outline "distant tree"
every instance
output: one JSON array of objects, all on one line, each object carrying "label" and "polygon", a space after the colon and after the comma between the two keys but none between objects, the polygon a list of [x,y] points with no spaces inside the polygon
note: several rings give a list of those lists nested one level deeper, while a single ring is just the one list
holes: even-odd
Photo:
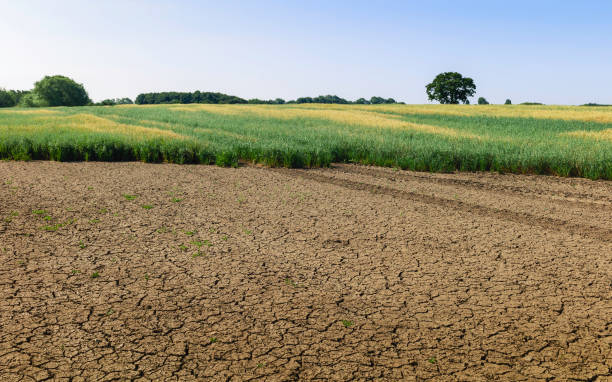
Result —
[{"label": "distant tree", "polygon": [[543,103],[535,102],[524,102],[519,105],[526,105],[530,106],[543,105]]},{"label": "distant tree", "polygon": [[0,107],[12,107],[16,105],[15,99],[11,93],[10,91],[6,91],[5,89],[1,88],[0,89]]},{"label": "distant tree", "polygon": [[483,97],[479,97],[478,100],[478,104],[481,105],[487,105],[490,103]]},{"label": "distant tree", "polygon": [[432,83],[426,85],[426,89],[429,100],[436,100],[443,104],[457,104],[461,102],[468,104],[468,97],[475,95],[476,87],[473,80],[467,77],[463,77],[460,73],[454,72],[445,72],[436,76]]},{"label": "distant tree", "polygon": [[506,99],[505,104],[506,105],[511,105],[512,103],[510,99]]},{"label": "distant tree", "polygon": [[374,96],[370,98],[370,104],[381,104],[385,103],[385,99],[381,97]]},{"label": "distant tree", "polygon": [[598,106],[612,106],[612,105],[607,104],[591,103],[593,102],[589,103],[587,103],[579,106],[597,107]]},{"label": "distant tree", "polygon": [[59,75],[47,76],[35,83],[35,86],[33,92],[49,106],[83,106],[92,103],[82,84],[77,83],[73,80],[67,77]]},{"label": "distant tree", "polygon": [[363,98],[360,98],[358,99],[353,103],[358,104],[369,104],[371,103],[367,100]]},{"label": "distant tree", "polygon": [[119,105],[126,104],[132,104],[134,103],[130,98],[126,97],[120,99],[116,99],[117,104],[121,104]]},{"label": "distant tree", "polygon": [[116,105],[133,104],[132,100],[131,99],[126,97],[126,98],[105,99],[105,100],[99,102],[94,104],[96,106],[112,106]]},{"label": "distant tree", "polygon": [[285,104],[285,100],[281,98],[276,98],[274,101],[275,104]]}]

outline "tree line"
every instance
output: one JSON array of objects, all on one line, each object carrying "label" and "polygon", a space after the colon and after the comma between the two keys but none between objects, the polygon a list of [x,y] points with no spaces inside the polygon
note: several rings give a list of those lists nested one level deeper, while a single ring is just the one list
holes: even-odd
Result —
[{"label": "tree line", "polygon": [[247,100],[239,97],[220,93],[194,91],[196,92],[161,92],[143,93],[138,95],[135,100],[135,104],[170,104],[175,103],[186,104],[195,103],[218,104],[270,104],[274,105],[287,104],[321,103],[326,104],[393,104],[398,102],[391,98],[386,99],[381,97],[372,97],[368,100],[361,98],[355,101],[350,101],[335,95],[323,95],[315,97],[300,97],[295,100],[287,101],[281,98],[277,98],[272,100],[263,100],[255,98]]},{"label": "tree line", "polygon": [[[137,96],[134,103],[130,98],[122,98],[106,99],[97,103],[93,103],[83,85],[65,76],[57,75],[46,77],[35,83],[33,90],[5,90],[0,87],[0,107],[11,107],[16,106],[27,107],[70,106],[109,106],[135,103],[140,105],[155,104],[188,104],[193,103],[216,104],[269,104],[273,105],[318,103],[323,104],[404,104],[391,98],[386,98],[375,96],[369,99],[361,98],[354,101],[347,100],[336,95],[322,95],[315,97],[302,97],[289,101],[279,98],[268,100],[263,100],[255,98],[247,100],[236,96],[215,92],[158,92],[142,93]],[[445,72],[436,76],[432,82],[426,85],[426,90],[429,100],[437,101],[443,104],[455,104],[462,103],[469,104],[469,100],[476,92],[476,86],[473,80],[456,72]],[[478,97],[478,104],[485,105],[490,103],[483,97]],[[520,105],[543,105],[537,102],[525,102]],[[581,106],[606,106],[594,103],[589,103]],[[511,99],[506,99],[505,105],[512,104]]]}]

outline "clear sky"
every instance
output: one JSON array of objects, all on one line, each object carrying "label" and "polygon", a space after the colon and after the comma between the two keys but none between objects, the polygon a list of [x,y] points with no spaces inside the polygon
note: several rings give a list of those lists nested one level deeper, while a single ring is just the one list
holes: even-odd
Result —
[{"label": "clear sky", "polygon": [[334,94],[350,99],[377,95],[411,103],[426,103],[425,85],[442,71],[457,71],[476,80],[477,96],[483,96],[493,103],[535,101],[551,104],[612,103],[612,1],[455,1],[377,1],[373,0],[245,1],[220,0],[208,1],[115,0],[99,1],[0,0],[0,88],[29,89],[46,74],[64,74],[84,84],[92,99],[134,97],[141,92],[170,90],[185,91],[218,91],[248,98],[286,98]]}]

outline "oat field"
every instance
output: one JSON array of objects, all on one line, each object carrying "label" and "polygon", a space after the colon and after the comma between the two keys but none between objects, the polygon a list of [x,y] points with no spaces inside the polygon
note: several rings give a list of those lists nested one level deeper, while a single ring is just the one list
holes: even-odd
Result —
[{"label": "oat field", "polygon": [[432,172],[469,171],[490,171],[584,177],[592,179],[612,179],[612,107],[589,107],[498,105],[341,105],[304,104],[300,105],[177,105],[166,105],[24,109],[14,108],[0,111],[0,158],[22,160],[39,159],[63,161],[130,161],[217,164],[221,166],[235,166],[241,161],[290,168],[326,167],[335,162],[356,163]]}]

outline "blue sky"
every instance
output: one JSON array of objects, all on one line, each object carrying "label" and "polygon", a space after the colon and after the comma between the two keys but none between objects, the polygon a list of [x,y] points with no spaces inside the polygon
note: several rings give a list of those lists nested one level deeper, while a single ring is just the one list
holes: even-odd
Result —
[{"label": "blue sky", "polygon": [[0,59],[0,88],[27,89],[46,74],[65,74],[83,83],[94,100],[127,96],[133,98],[140,92],[169,90],[188,91],[219,91],[247,98],[286,98],[332,94],[351,99],[376,95],[411,103],[426,103],[425,85],[442,71],[457,71],[476,80],[477,96],[484,96],[492,103],[535,101],[551,104],[612,103],[612,2],[606,1],[301,1],[129,1],[17,1],[1,0],[0,5],[0,33],[3,53]]}]

